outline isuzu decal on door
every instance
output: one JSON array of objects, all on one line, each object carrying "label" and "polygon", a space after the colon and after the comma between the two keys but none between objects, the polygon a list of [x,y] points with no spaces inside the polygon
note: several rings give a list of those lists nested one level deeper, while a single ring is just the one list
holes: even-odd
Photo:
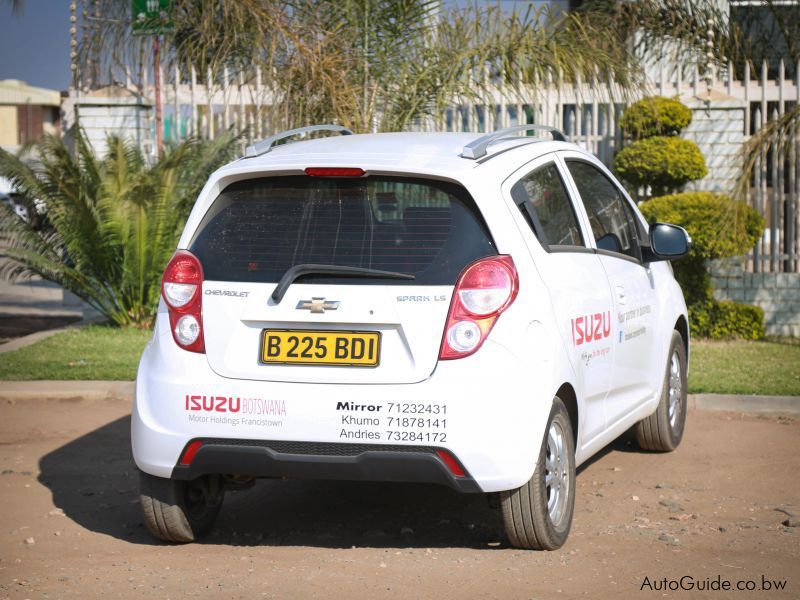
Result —
[{"label": "isuzu decal on door", "polygon": [[573,342],[574,346],[579,346],[585,343],[604,339],[610,336],[611,328],[611,311],[601,312],[590,315],[582,316],[571,319]]}]

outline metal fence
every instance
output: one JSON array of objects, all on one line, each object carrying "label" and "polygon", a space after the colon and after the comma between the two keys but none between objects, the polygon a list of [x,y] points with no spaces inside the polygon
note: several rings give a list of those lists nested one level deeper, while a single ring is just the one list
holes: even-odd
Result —
[{"label": "metal fence", "polygon": [[[441,114],[415,124],[414,128],[423,131],[469,131],[482,132],[523,123],[538,123],[561,128],[570,139],[592,151],[609,166],[624,141],[618,121],[627,103],[636,99],[599,79],[562,85],[555,81],[545,81],[514,97],[501,87],[491,91],[479,102],[448,107]],[[247,81],[240,75],[232,78],[226,70],[219,74],[208,72],[201,77],[196,71],[184,75],[176,69],[161,79],[165,82],[163,94],[165,139],[178,141],[190,135],[211,138],[230,127],[245,132],[248,140],[261,138],[294,125],[285,113],[275,108],[273,91],[263,84],[258,69]],[[776,120],[800,102],[800,81],[787,79],[782,61],[776,78],[769,78],[766,62],[756,74],[747,66],[737,75],[732,65],[719,71],[703,71],[701,66],[662,66],[653,74],[646,95],[677,96],[687,104],[700,99],[707,108],[738,100],[743,118],[737,134],[723,143],[738,147],[768,122]],[[747,258],[747,270],[754,272],[800,272],[800,254],[797,174],[800,169],[800,140],[795,139],[791,144],[769,149],[759,159],[750,190],[750,203],[765,217],[767,224],[764,234]],[[143,86],[144,94],[152,99],[152,86],[145,79]],[[718,167],[732,169],[730,163]],[[709,169],[717,168],[711,159]],[[800,73],[800,63],[794,73]]]}]

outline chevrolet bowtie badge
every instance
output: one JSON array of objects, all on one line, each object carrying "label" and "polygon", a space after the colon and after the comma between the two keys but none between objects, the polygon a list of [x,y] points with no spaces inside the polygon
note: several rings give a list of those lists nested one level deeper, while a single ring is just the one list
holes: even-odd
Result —
[{"label": "chevrolet bowtie badge", "polygon": [[310,300],[302,300],[298,302],[296,309],[308,310],[312,313],[323,313],[327,310],[337,310],[340,303],[339,301],[326,301],[325,298],[319,298],[315,297]]}]

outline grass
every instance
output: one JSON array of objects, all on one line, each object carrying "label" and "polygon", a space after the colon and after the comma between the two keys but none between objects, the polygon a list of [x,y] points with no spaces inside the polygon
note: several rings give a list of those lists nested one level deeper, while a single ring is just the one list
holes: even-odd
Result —
[{"label": "grass", "polygon": [[131,381],[135,378],[139,360],[146,344],[152,335],[150,331],[135,329],[123,329],[106,326],[88,326],[57,334],[39,342],[15,351],[0,354],[0,380],[116,380]]},{"label": "grass", "polygon": [[795,340],[774,339],[769,341],[694,341],[691,347],[689,386],[689,393],[710,393],[800,396],[800,344]]},{"label": "grass", "polygon": [[[0,354],[0,380],[134,380],[140,355],[151,335],[149,331],[116,328],[107,326],[90,326],[57,334],[40,342],[13,352]],[[689,393],[717,393],[800,396],[800,344],[799,340],[773,338],[768,341],[755,342],[745,341],[716,342],[699,340],[693,341],[689,382]]]}]

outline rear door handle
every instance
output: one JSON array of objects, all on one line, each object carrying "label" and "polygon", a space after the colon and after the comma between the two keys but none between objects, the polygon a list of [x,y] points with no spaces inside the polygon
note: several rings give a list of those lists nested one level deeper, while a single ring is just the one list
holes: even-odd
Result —
[{"label": "rear door handle", "polygon": [[619,303],[624,306],[626,297],[625,293],[625,289],[622,285],[617,285],[616,287],[616,291]]}]

